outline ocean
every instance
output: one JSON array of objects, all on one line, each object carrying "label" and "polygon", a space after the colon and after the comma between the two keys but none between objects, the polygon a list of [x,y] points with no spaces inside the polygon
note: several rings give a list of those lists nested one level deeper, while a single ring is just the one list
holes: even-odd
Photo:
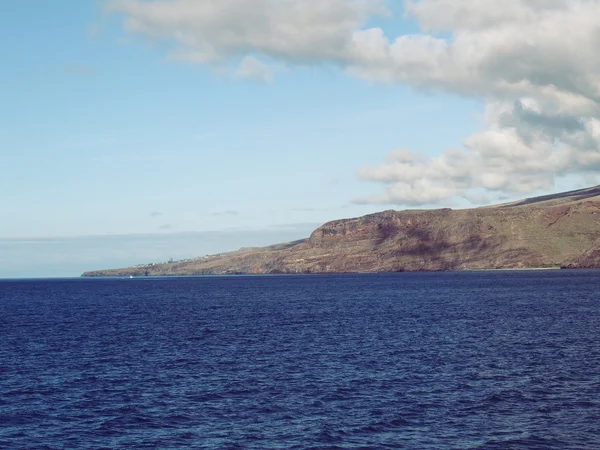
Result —
[{"label": "ocean", "polygon": [[101,279],[0,280],[0,449],[97,449],[132,448],[181,449],[600,449],[600,271],[556,271],[426,273]]}]

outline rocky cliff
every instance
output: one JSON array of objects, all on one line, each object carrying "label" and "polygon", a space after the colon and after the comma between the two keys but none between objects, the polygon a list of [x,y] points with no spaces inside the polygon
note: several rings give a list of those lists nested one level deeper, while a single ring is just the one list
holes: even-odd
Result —
[{"label": "rocky cliff", "polygon": [[466,270],[504,268],[581,267],[600,267],[600,186],[593,188],[534,198],[508,204],[465,210],[441,209],[437,210],[387,211],[358,218],[330,222],[315,230],[308,239],[256,249],[244,249],[234,252],[181,262],[148,266],[87,272],[82,276],[111,276],[229,274],[371,272]]}]

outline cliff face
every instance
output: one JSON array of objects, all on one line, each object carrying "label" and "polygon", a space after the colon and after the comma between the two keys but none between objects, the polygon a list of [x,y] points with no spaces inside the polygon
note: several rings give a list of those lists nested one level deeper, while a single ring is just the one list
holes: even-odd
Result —
[{"label": "cliff face", "polygon": [[600,267],[600,187],[525,200],[510,204],[466,210],[387,211],[358,218],[334,221],[321,226],[306,240],[257,249],[245,249],[235,252],[178,263],[91,272],[86,272],[84,276],[173,275],[244,273],[310,273],[424,271],[546,267]]}]

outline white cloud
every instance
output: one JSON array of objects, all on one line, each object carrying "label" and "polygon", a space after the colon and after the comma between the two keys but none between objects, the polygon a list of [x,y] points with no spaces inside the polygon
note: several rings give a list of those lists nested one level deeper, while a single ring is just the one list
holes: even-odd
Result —
[{"label": "white cloud", "polygon": [[234,75],[266,81],[271,81],[272,71],[263,60],[287,66],[314,64],[336,64],[349,74],[374,82],[403,83],[418,89],[439,90],[477,98],[485,103],[484,127],[478,132],[465,138],[460,149],[448,150],[433,158],[423,158],[412,151],[395,152],[379,166],[362,168],[357,172],[360,178],[385,184],[385,193],[358,201],[405,204],[437,203],[454,197],[483,198],[478,190],[484,189],[500,196],[551,188],[557,178],[575,174],[588,180],[600,170],[600,53],[597,49],[600,38],[600,0],[405,0],[405,17],[420,24],[421,34],[388,36],[379,28],[366,28],[365,24],[374,17],[388,14],[391,2],[372,0],[157,0],[115,0],[108,3],[108,9],[124,14],[126,29],[151,39],[170,39],[174,44],[172,58],[219,66],[241,61]]},{"label": "white cloud", "polygon": [[274,77],[272,69],[258,59],[251,56],[244,57],[235,73],[235,77],[247,79],[268,83],[272,82]]},{"label": "white cloud", "polygon": [[361,27],[364,22],[374,15],[385,13],[384,0],[218,0],[160,0],[152,1],[130,0],[114,0],[107,3],[108,11],[124,13],[126,30],[154,39],[159,38],[171,39],[179,48],[174,52],[178,57],[200,62],[214,63],[232,58],[260,54],[276,59],[299,63],[310,63],[345,59],[353,32]]}]

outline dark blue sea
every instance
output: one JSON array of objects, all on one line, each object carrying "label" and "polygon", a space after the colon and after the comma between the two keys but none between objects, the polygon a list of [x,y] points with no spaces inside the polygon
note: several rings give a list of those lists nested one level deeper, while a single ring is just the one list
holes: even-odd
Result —
[{"label": "dark blue sea", "polygon": [[260,276],[135,279],[0,280],[0,449],[92,449],[137,448],[180,449],[600,449],[600,271],[525,271],[364,275]]}]

